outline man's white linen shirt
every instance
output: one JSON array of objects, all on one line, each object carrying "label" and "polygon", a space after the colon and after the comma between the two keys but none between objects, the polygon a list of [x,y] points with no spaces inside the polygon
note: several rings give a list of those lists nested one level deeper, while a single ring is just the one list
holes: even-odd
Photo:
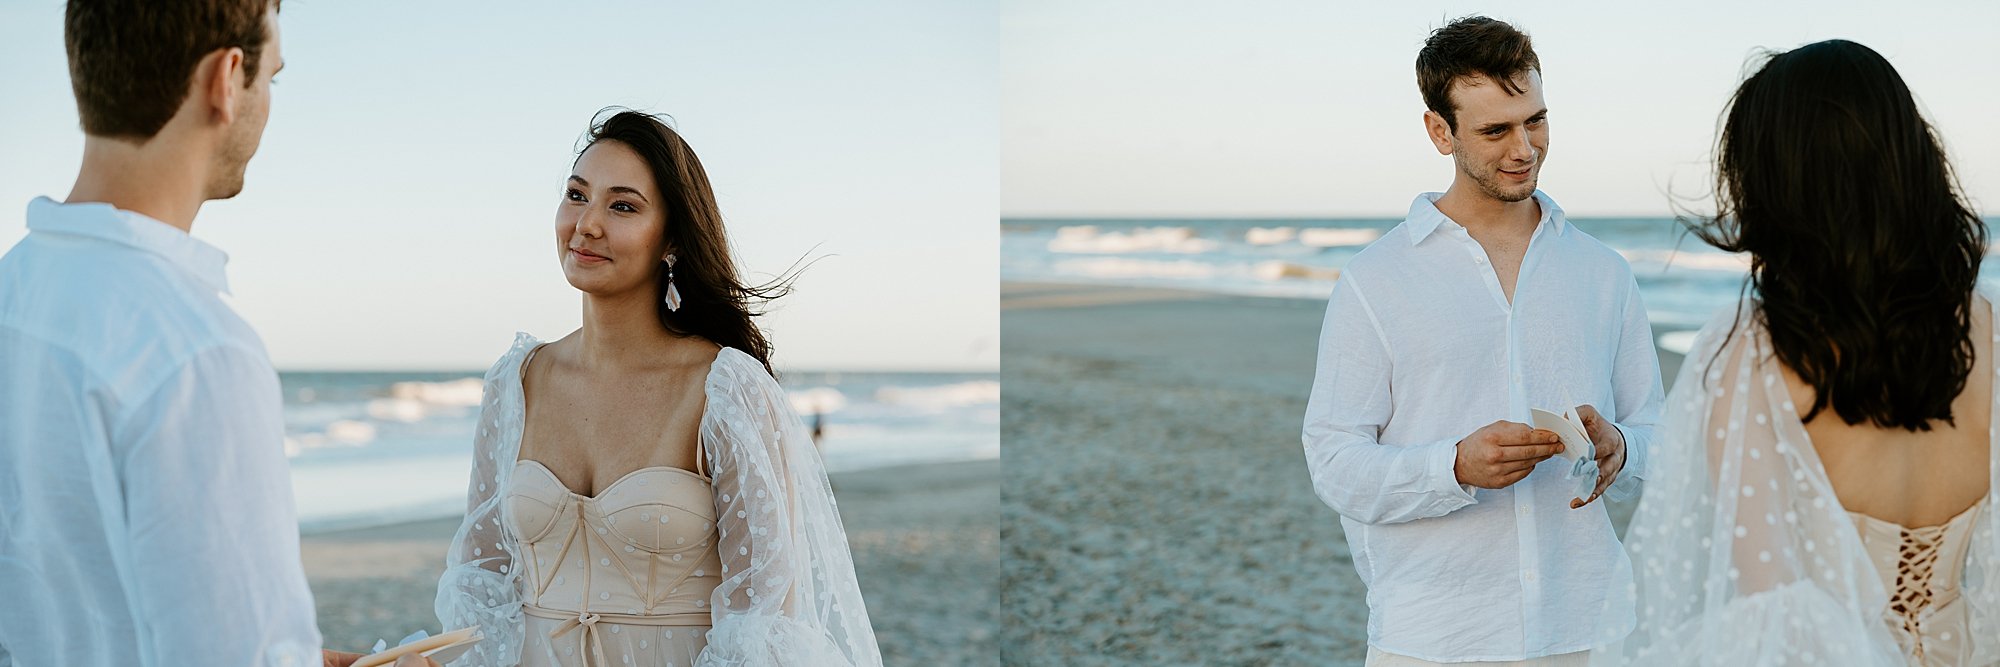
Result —
[{"label": "man's white linen shirt", "polygon": [[320,637],[300,558],[277,378],[259,336],[220,298],[226,289],[223,252],[165,223],[105,204],[62,204],[40,197],[28,206],[28,234],[0,260],[0,598],[0,665],[320,665]]},{"label": "man's white linen shirt", "polygon": [[1483,246],[1434,206],[1439,193],[1423,193],[1412,203],[1407,218],[1353,258],[1342,272],[1328,305],[1302,436],[1313,489],[1341,518],[1355,567],[1367,588],[1369,644],[1384,651],[1437,662],[1520,660],[1585,650],[1608,631],[1622,637],[1634,624],[1633,610],[1608,608],[1609,590],[1632,584],[1631,567],[1600,501],[1572,511],[1576,482],[1564,477],[1568,461],[1556,456],[1510,487],[1491,491],[1459,483],[1453,473],[1457,442],[1498,419],[1531,424],[1530,407],[1560,412],[1577,405],[1592,405],[1625,435],[1628,460],[1608,496],[1623,499],[1636,495],[1664,400],[1654,341],[1632,271],[1622,256],[1570,224],[1552,199],[1537,190],[1541,216],[1519,269],[1513,301],[1509,304]]}]

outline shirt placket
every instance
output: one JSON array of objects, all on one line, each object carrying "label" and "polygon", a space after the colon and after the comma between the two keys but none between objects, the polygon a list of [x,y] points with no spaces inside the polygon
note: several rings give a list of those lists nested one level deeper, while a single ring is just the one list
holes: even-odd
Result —
[{"label": "shirt placket", "polygon": [[[1544,604],[1539,558],[1539,522],[1533,506],[1536,497],[1533,474],[1510,487],[1517,521],[1517,540],[1522,626],[1524,647],[1534,647],[1546,644],[1542,636],[1546,621],[1540,614]],[[1506,321],[1506,360],[1508,384],[1509,410],[1516,420],[1523,423],[1532,423],[1530,408],[1521,361],[1522,323],[1515,308],[1508,307]],[[1526,283],[1539,255],[1537,242],[1547,226],[1539,224],[1532,234],[1516,277],[1513,305],[1520,304],[1526,290]],[[1497,275],[1488,270],[1491,280],[1497,289]]]},{"label": "shirt placket", "polygon": [[1451,222],[1451,227],[1449,232],[1469,255],[1489,293],[1490,298],[1504,312],[1511,313],[1512,308],[1502,287],[1498,282],[1498,277],[1483,246],[1476,240],[1472,238],[1468,230]]}]

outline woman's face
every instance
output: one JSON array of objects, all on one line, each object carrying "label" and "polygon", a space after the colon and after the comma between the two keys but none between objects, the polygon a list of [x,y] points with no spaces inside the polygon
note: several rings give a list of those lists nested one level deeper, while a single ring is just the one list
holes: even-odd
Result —
[{"label": "woman's face", "polygon": [[583,292],[603,297],[637,289],[652,290],[666,255],[664,236],[665,214],[649,168],[636,152],[620,141],[597,141],[578,158],[564,187],[556,218],[559,261],[568,282]]}]

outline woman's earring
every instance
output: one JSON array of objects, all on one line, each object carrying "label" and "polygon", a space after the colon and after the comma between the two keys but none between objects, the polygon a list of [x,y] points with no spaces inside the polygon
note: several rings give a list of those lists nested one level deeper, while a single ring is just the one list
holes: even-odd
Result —
[{"label": "woman's earring", "polygon": [[680,308],[682,300],[674,282],[673,268],[676,261],[675,255],[669,254],[664,257],[667,268],[668,283],[663,301],[669,311],[674,312]]}]

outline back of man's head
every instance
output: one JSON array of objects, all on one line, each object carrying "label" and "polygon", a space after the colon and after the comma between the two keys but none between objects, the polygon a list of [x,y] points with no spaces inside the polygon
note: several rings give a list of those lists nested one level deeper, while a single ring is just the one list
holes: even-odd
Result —
[{"label": "back of man's head", "polygon": [[83,130],[87,135],[128,140],[141,145],[157,134],[178,111],[187,97],[195,68],[209,53],[234,47],[242,49],[246,88],[252,84],[270,34],[265,20],[268,13],[277,11],[279,0],[69,0],[66,13],[65,37],[72,82]]}]

